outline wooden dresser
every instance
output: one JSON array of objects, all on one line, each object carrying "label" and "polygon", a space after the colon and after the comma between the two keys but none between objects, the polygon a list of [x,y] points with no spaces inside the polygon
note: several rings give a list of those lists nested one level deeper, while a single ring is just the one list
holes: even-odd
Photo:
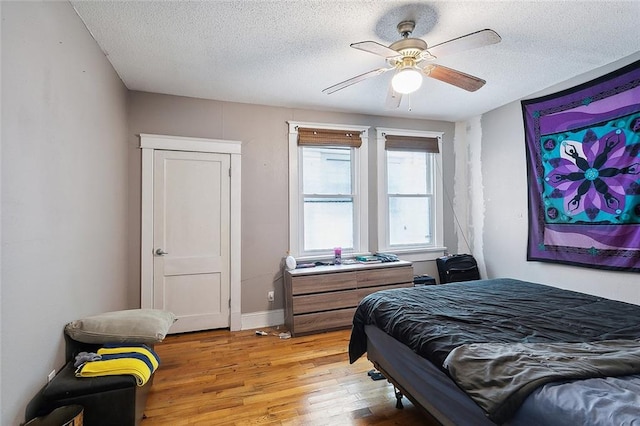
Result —
[{"label": "wooden dresser", "polygon": [[284,280],[285,304],[285,324],[293,336],[350,327],[357,306],[361,299],[369,294],[380,290],[413,286],[413,267],[410,261],[398,261],[385,263],[363,264],[353,264],[330,266],[323,266],[285,271]]}]

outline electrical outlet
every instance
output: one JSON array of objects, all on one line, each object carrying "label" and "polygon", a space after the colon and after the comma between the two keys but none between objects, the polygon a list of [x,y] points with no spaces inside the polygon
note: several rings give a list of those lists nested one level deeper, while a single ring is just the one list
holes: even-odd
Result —
[{"label": "electrical outlet", "polygon": [[47,383],[54,379],[54,378],[56,374],[56,370],[54,369],[48,374],[47,379]]},{"label": "electrical outlet", "polygon": [[274,300],[274,291],[269,291],[267,297],[269,302],[273,302]]}]

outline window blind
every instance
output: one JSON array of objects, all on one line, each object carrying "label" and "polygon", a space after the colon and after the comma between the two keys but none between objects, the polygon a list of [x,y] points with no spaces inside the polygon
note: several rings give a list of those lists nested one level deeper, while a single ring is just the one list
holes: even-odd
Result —
[{"label": "window blind", "polygon": [[298,128],[298,146],[345,146],[358,148],[361,146],[362,142],[359,131],[338,130],[328,129]]},{"label": "window blind", "polygon": [[421,151],[431,153],[439,153],[438,142],[438,138],[432,137],[417,137],[411,136],[389,135],[385,135],[385,150],[404,150]]}]

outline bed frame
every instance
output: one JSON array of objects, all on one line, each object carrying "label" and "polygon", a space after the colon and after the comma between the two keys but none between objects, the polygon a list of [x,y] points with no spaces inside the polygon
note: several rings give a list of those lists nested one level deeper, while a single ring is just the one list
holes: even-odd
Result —
[{"label": "bed frame", "polygon": [[[368,324],[365,328],[367,339],[367,357],[389,382],[397,388],[396,397],[398,399],[397,408],[402,408],[401,397],[406,396],[413,404],[421,409],[434,420],[445,426],[465,424],[481,425],[496,425],[488,419],[481,408],[468,396],[444,373],[432,363],[418,355],[410,349],[376,327]],[[424,378],[416,381],[416,377]]]}]

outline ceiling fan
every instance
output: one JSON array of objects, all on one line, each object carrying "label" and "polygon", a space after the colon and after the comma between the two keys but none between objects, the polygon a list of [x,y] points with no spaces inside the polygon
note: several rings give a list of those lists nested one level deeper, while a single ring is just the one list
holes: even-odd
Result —
[{"label": "ceiling fan", "polygon": [[394,70],[396,71],[389,89],[387,104],[388,108],[397,108],[400,104],[402,95],[414,92],[420,88],[424,76],[433,78],[471,92],[478,90],[487,82],[483,79],[440,65],[431,62],[440,57],[451,54],[500,42],[501,38],[496,32],[490,29],[481,30],[428,47],[427,43],[421,39],[409,37],[415,28],[415,22],[406,20],[399,23],[397,29],[402,38],[388,46],[372,41],[366,41],[350,44],[354,48],[381,56],[386,59],[388,67],[380,68],[367,72],[331,86],[323,90],[324,93],[330,94],[369,78]]}]

